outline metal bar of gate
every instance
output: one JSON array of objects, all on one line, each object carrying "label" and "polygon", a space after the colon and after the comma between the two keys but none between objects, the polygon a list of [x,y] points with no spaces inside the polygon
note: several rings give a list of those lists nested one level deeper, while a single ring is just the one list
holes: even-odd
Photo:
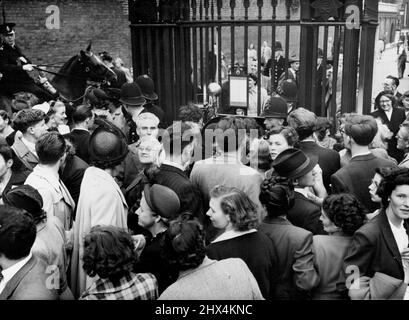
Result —
[{"label": "metal bar of gate", "polygon": [[235,59],[235,30],[233,21],[235,20],[234,12],[235,4],[236,6],[235,0],[230,0],[231,18],[232,22],[231,23],[231,53],[230,51],[231,57],[231,67],[232,71],[234,69]]},{"label": "metal bar of gate", "polygon": [[[204,71],[203,54],[203,27],[201,26],[199,30],[199,34],[200,62],[200,84],[202,92],[202,101],[204,104],[204,89],[203,85],[204,81],[204,74],[203,69]],[[202,21],[203,15],[203,0],[200,0],[199,13],[199,17],[200,21]]]},{"label": "metal bar of gate", "polygon": [[[197,85],[198,81],[197,72],[198,67],[197,54],[197,28],[193,26],[192,31],[192,44],[193,64],[193,71],[192,69],[193,76],[193,100],[196,104],[198,102],[197,95]],[[196,20],[196,0],[192,0],[191,2],[192,14],[192,19],[194,23]]]},{"label": "metal bar of gate", "polygon": [[[249,73],[248,56],[249,41],[248,40],[248,27],[246,24],[244,27],[244,67],[246,71],[246,73]],[[250,4],[249,2],[251,1],[247,0],[245,0],[243,1],[244,11],[244,19],[247,20],[248,20],[248,9]]]},{"label": "metal bar of gate", "polygon": [[[204,70],[203,68],[204,76],[204,83],[203,87],[205,100],[206,102],[209,101],[208,98],[207,86],[209,82],[210,76],[209,76],[211,69],[209,55],[209,29],[208,25],[205,29],[205,41],[204,64]],[[209,21],[209,0],[204,0],[205,17],[205,21]]]},{"label": "metal bar of gate", "polygon": [[[275,80],[275,75],[276,63],[275,54],[276,46],[275,48],[276,36],[276,26],[274,23],[270,25],[272,26],[271,30],[271,40],[272,46],[271,44],[272,50],[271,65],[271,69],[268,71],[270,75],[270,94],[273,95],[273,93],[276,89]],[[273,10],[272,16],[272,20],[276,20],[276,14],[277,2],[276,0],[272,0],[271,3]]]},{"label": "metal bar of gate", "polygon": [[[258,52],[257,71],[257,80],[258,78],[257,85],[257,114],[258,116],[261,112],[261,79],[260,75],[261,65],[261,50],[258,49],[257,52]],[[262,20],[262,10],[263,2],[262,0],[258,0],[257,2],[258,10],[258,20]],[[258,25],[258,44],[257,48],[261,48],[262,31],[262,27]]]},{"label": "metal bar of gate", "polygon": [[[218,52],[218,70],[219,80],[219,84],[222,85],[222,47],[221,49],[222,43],[222,28],[220,25],[217,27],[218,35],[218,46],[217,44]],[[222,4],[222,0],[217,0],[217,19],[220,20],[222,19],[221,14]]]},{"label": "metal bar of gate", "polygon": [[327,75],[327,62],[328,40],[328,33],[329,31],[327,25],[324,29],[323,54],[322,64],[321,62],[322,70],[321,79],[318,80],[321,81],[321,98],[320,96],[321,102],[321,116],[327,116],[326,102],[325,100],[326,96],[327,78],[326,73]]},{"label": "metal bar of gate", "polygon": [[341,28],[337,26],[338,27],[335,27],[334,35],[333,54],[333,65],[332,86],[331,109],[331,115],[333,118],[333,126],[334,130],[337,130],[338,125],[337,118],[337,102],[338,94],[337,90],[338,82],[338,72],[339,58],[341,38],[340,33],[341,35]]},{"label": "metal bar of gate", "polygon": [[[215,54],[214,50],[215,44],[215,28],[216,27],[212,26],[210,32],[211,30],[211,62],[212,60],[211,67],[212,65],[211,71],[212,73],[210,78],[209,78],[211,82],[212,82],[216,81],[217,73],[217,57],[215,60]],[[211,20],[214,20],[214,0],[211,0]]]}]

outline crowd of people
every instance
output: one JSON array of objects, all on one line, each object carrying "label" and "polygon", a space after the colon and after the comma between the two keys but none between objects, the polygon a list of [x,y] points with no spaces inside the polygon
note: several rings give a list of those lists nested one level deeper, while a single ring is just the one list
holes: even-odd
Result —
[{"label": "crowd of people", "polygon": [[120,88],[96,89],[86,92],[83,103],[74,107],[57,100],[32,105],[27,101],[11,114],[0,110],[0,299],[87,300],[187,300],[191,299],[228,300],[409,299],[409,123],[407,119],[409,93],[398,94],[398,78],[388,77],[376,100],[376,111],[370,115],[344,114],[340,117],[335,136],[331,122],[302,107],[290,106],[280,97],[272,96],[262,113],[264,127],[252,117],[229,115],[204,125],[202,109],[193,103],[179,107],[178,119],[169,126],[164,111],[155,103],[160,97],[155,93],[154,82],[148,75],[141,75],[128,83],[124,70],[124,82]]}]

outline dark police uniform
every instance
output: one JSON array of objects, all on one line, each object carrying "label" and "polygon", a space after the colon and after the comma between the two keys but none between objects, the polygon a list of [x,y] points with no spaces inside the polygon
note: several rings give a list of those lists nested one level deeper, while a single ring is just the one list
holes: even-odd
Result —
[{"label": "dark police uniform", "polygon": [[[273,89],[276,90],[278,85],[279,80],[282,74],[284,73],[286,65],[285,58],[281,55],[278,60],[275,61],[273,76],[272,82],[273,80]],[[263,72],[264,77],[265,76],[270,76],[270,69],[272,69],[272,59],[269,59]]]},{"label": "dark police uniform", "polygon": [[[20,48],[16,44],[12,47],[4,42],[0,47],[0,71],[3,75],[0,84],[0,91],[7,95],[12,95],[17,92],[24,91],[30,92],[36,95],[41,100],[50,100],[54,98],[50,93],[38,86],[23,68],[24,62],[19,59],[22,57],[30,64],[30,60],[26,57],[25,57]],[[9,23],[0,25],[0,33],[7,35],[13,32],[12,28],[15,24]]]}]

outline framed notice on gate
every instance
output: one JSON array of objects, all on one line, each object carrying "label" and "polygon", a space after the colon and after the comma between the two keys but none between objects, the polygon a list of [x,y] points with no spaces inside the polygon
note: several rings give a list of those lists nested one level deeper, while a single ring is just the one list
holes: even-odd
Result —
[{"label": "framed notice on gate", "polygon": [[229,75],[229,103],[230,107],[235,108],[241,108],[248,109],[248,77],[242,75],[238,76],[234,75]]}]

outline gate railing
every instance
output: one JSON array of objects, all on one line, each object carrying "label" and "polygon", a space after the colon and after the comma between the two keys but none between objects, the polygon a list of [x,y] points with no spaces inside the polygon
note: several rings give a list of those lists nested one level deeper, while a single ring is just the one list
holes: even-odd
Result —
[{"label": "gate railing", "polygon": [[[248,63],[248,51],[249,43],[254,43],[257,51],[257,63],[255,72],[261,81],[262,53],[262,42],[266,41],[271,43],[272,71],[275,67],[274,53],[276,40],[282,41],[287,73],[289,55],[294,51],[299,54],[300,60],[298,104],[312,110],[318,115],[335,117],[338,112],[355,112],[369,113],[371,108],[372,74],[376,27],[377,23],[377,1],[366,1],[362,8],[362,0],[329,1],[325,0],[232,0],[228,1],[216,0],[129,0],[134,75],[147,73],[153,78],[160,101],[169,121],[176,119],[178,107],[189,102],[206,103],[210,97],[206,86],[211,82],[218,82],[225,90],[228,74],[235,71],[247,74],[252,71]],[[351,8],[358,8],[359,22],[352,27],[348,25],[348,14]],[[322,49],[323,57],[321,74],[317,69],[318,48]],[[260,99],[262,82],[258,80],[258,112],[261,112]],[[327,79],[326,64],[332,65],[332,80]],[[276,83],[272,77],[268,89],[271,93],[276,91]],[[223,89],[221,101],[226,100],[226,91]],[[325,7],[329,3],[338,3],[337,7]],[[332,88],[332,94],[329,100],[329,92],[326,87]],[[325,87],[320,91],[319,86]]]}]

